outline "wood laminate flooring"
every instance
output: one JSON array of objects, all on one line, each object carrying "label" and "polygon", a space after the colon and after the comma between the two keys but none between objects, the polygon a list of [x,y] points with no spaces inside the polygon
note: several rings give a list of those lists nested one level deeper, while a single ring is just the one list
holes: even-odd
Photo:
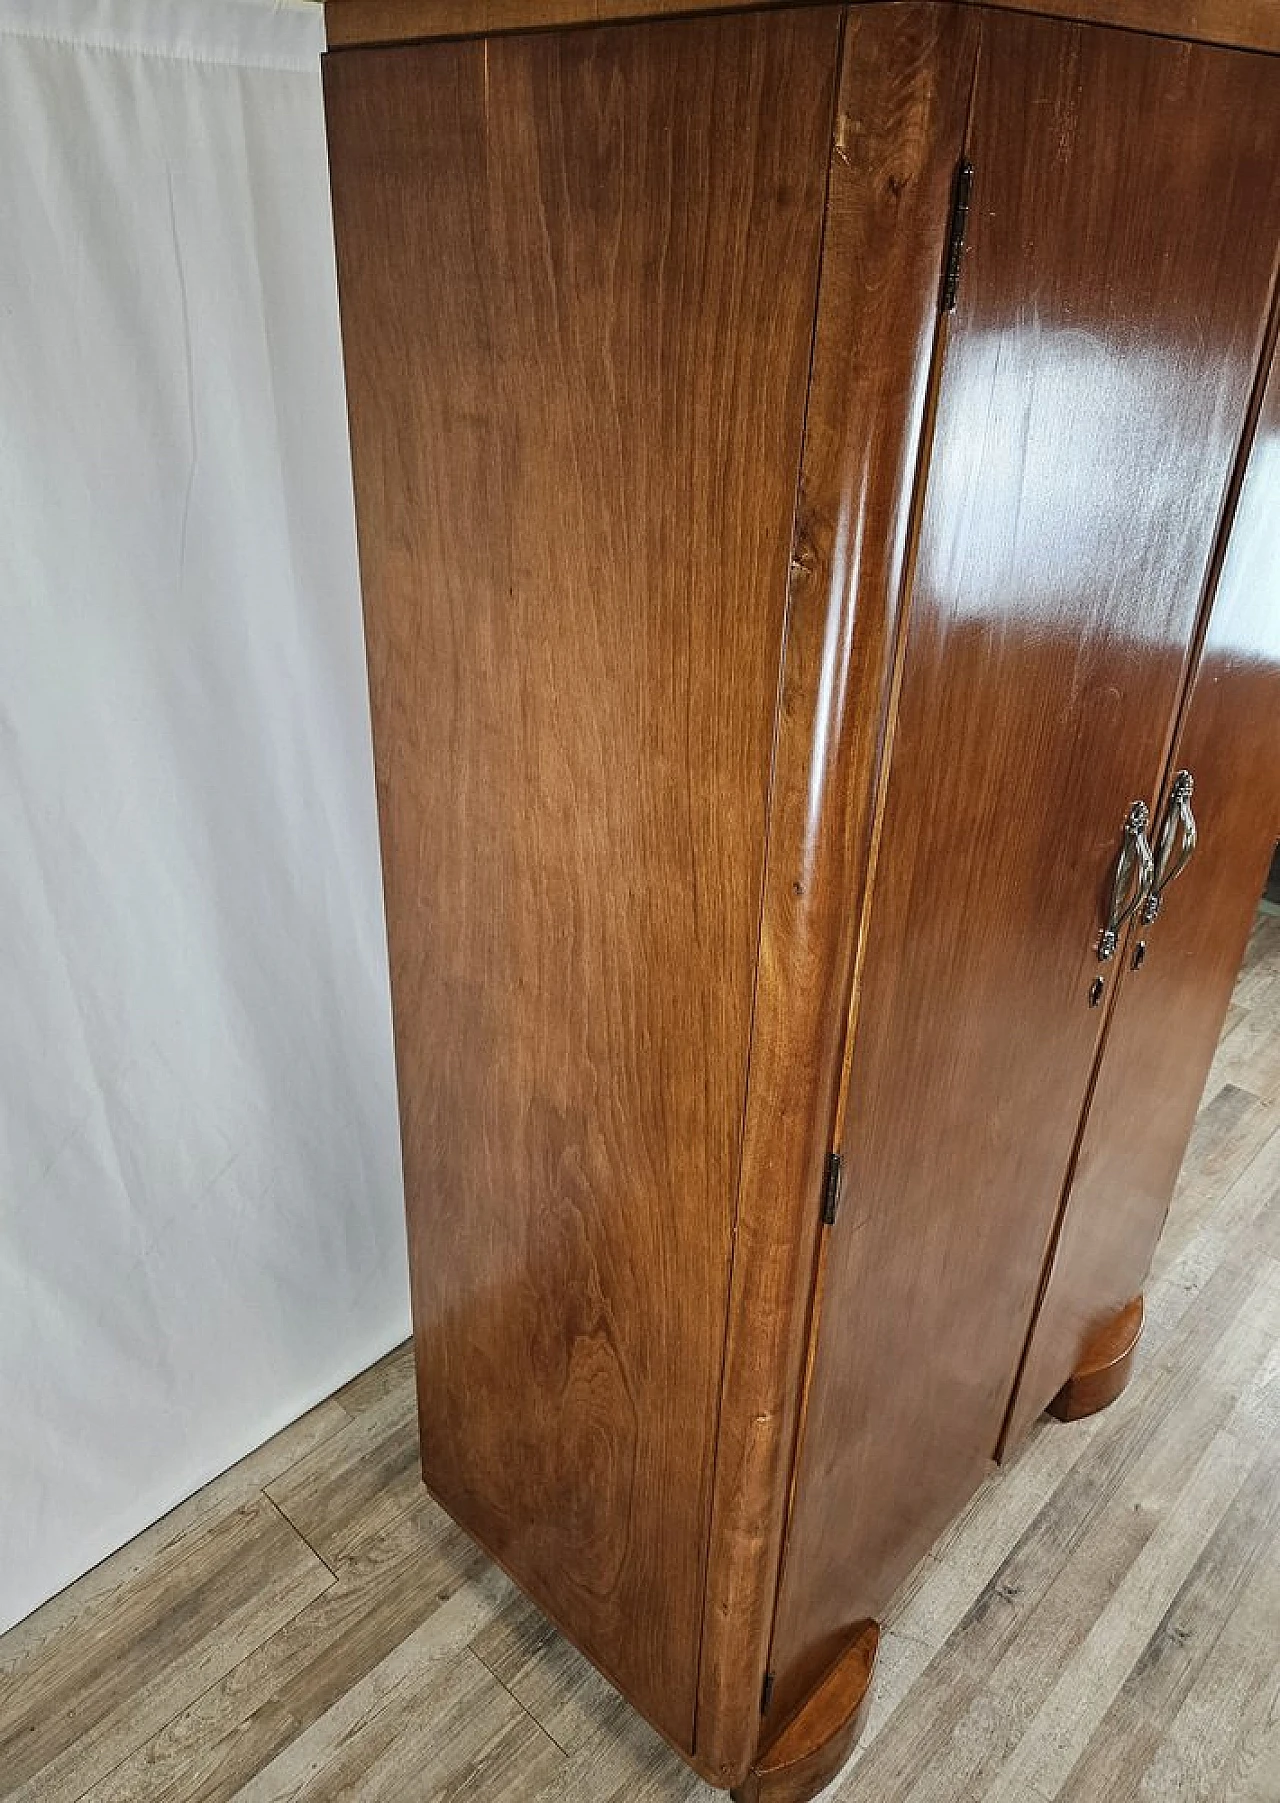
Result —
[{"label": "wood laminate flooring", "polygon": [[[1042,1419],[1011,1466],[995,1474],[906,1585],[887,1623],[869,1733],[829,1798],[870,1803],[1280,1803],[1280,915],[1258,919],[1147,1299],[1147,1326],[1134,1383],[1112,1410],[1072,1426]],[[0,1797],[11,1803],[333,1803],[338,1799],[450,1803],[706,1803],[720,1795],[699,1782],[423,1494],[418,1481],[410,1357],[402,1347],[0,1638]]]}]

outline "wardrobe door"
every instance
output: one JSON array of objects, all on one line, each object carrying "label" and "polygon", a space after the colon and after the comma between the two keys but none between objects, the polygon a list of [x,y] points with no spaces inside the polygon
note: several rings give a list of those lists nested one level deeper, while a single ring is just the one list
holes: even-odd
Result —
[{"label": "wardrobe door", "polygon": [[781,650],[840,26],[838,8],[823,7],[331,55],[326,85],[391,958],[425,1475],[433,1492],[672,1739],[690,1749]]},{"label": "wardrobe door", "polygon": [[[1280,364],[1273,367],[1217,595],[1173,763],[1195,783],[1188,802],[1198,829],[1196,849],[1180,874],[1173,874],[1190,841],[1175,822],[1179,799],[1169,796],[1168,880],[1155,921],[1136,927],[1061,1230],[1010,1422],[1009,1442],[1015,1442],[1071,1373],[1089,1339],[1140,1293],[1169,1204],[1280,830]],[[1256,229],[1280,249],[1280,214],[1258,217]]]},{"label": "wardrobe door", "polygon": [[973,183],[966,256],[946,333],[893,744],[859,978],[843,1127],[844,1199],[826,1242],[811,1381],[773,1651],[775,1720],[783,1720],[866,1617],[873,1617],[982,1475],[995,1450],[1021,1356],[1107,1010],[1093,1004],[1095,980],[1115,981],[1097,952],[1123,825],[1132,803],[1151,800],[1163,768],[1189,648],[1265,330],[1275,244],[1257,229],[1280,195],[1276,66],[1271,60],[1116,31],[986,13],[970,130]]}]

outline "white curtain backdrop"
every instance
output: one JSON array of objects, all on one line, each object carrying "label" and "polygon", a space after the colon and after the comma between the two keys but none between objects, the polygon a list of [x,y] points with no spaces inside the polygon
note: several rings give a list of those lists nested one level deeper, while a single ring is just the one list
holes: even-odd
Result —
[{"label": "white curtain backdrop", "polygon": [[0,1629],[11,1623],[386,1350],[407,1331],[406,1279],[381,903],[319,85],[320,9],[229,0],[0,0]]}]

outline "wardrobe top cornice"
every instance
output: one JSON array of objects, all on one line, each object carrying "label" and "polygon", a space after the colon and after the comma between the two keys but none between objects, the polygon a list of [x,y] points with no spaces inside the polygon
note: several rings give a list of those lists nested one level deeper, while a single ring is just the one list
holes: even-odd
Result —
[{"label": "wardrobe top cornice", "polygon": [[[762,9],[796,4],[798,0],[326,0],[327,38],[331,49],[606,23],[632,22],[659,17]],[[1122,27],[1159,35],[1280,54],[1280,0],[986,0],[999,9]],[[973,5],[978,0],[932,0],[938,5]],[[836,4],[839,0],[814,0],[819,4]]]}]

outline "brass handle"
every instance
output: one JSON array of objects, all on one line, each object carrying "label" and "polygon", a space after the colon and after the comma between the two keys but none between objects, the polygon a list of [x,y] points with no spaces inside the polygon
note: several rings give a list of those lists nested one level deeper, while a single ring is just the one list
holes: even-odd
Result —
[{"label": "brass handle", "polygon": [[1121,930],[1149,895],[1155,875],[1155,859],[1146,835],[1150,822],[1149,810],[1144,802],[1138,801],[1131,806],[1124,825],[1122,842],[1116,865],[1108,919],[1098,947],[1098,959],[1104,963],[1113,957],[1118,947]]},{"label": "brass handle", "polygon": [[1198,841],[1198,828],[1191,805],[1194,783],[1191,774],[1184,770],[1177,773],[1170,791],[1161,826],[1155,858],[1154,877],[1143,910],[1142,918],[1144,925],[1154,922],[1160,913],[1165,891],[1186,868],[1195,852]]}]

